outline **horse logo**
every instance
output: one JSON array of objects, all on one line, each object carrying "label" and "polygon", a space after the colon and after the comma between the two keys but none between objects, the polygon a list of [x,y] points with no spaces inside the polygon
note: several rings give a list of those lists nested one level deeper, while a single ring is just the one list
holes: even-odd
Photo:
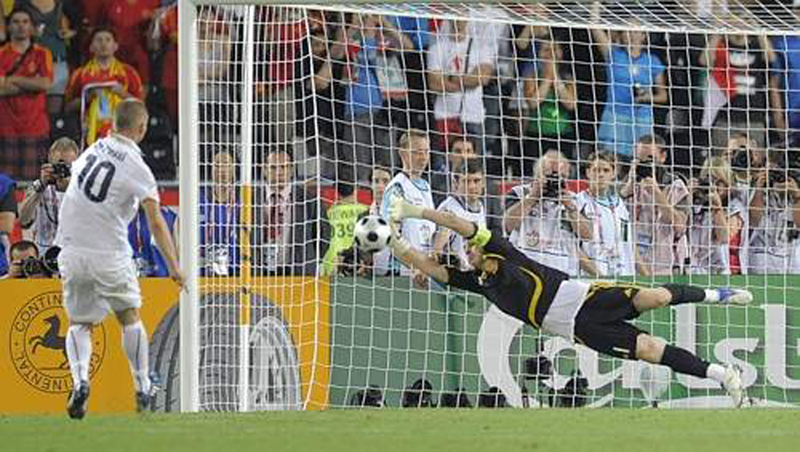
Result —
[{"label": "horse logo", "polygon": [[[67,317],[62,307],[62,295],[60,291],[42,293],[32,298],[19,309],[12,324],[10,338],[11,356],[16,373],[27,383],[38,390],[47,393],[68,393],[72,386],[72,381],[67,357],[66,338]],[[105,356],[106,333],[102,324],[93,327],[92,338],[92,355],[90,363],[90,377],[96,374],[102,363]]]},{"label": "horse logo", "polygon": [[57,315],[53,315],[44,319],[44,321],[50,325],[48,330],[44,334],[31,337],[28,342],[33,345],[31,352],[31,354],[36,354],[37,347],[41,346],[48,349],[61,351],[64,361],[59,367],[62,368],[68,368],[68,359],[66,347],[66,336],[59,336],[61,321]]}]

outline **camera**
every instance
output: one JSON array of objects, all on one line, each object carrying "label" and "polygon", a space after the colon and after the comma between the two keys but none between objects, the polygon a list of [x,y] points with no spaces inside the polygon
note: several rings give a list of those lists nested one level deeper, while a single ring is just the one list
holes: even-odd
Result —
[{"label": "camera", "polygon": [[638,182],[646,178],[654,177],[657,181],[661,181],[663,174],[663,168],[651,159],[647,159],[636,164],[636,171],[635,169],[636,181]]},{"label": "camera", "polygon": [[52,165],[53,175],[53,179],[50,183],[55,183],[57,180],[69,178],[71,175],[71,168],[70,164],[63,161],[59,161]]},{"label": "camera", "polygon": [[565,187],[565,183],[559,179],[558,173],[553,175],[548,175],[545,177],[545,181],[542,188],[542,197],[547,198],[558,199],[560,196],[562,191]]},{"label": "camera", "polygon": [[750,149],[746,146],[741,146],[735,151],[731,160],[731,168],[735,170],[746,170],[750,168],[751,157],[750,153]]},{"label": "camera", "polygon": [[639,83],[637,82],[632,85],[632,91],[634,101],[639,98],[646,95],[651,93],[651,91],[649,87],[643,86]]},{"label": "camera", "polygon": [[696,207],[701,207],[705,208],[709,207],[710,203],[709,196],[709,192],[711,185],[711,180],[704,178],[699,180],[697,184],[692,191],[692,204]]},{"label": "camera", "polygon": [[24,259],[21,264],[23,276],[26,278],[37,277],[51,277],[58,273],[58,265],[57,258],[60,251],[59,247],[55,246],[48,249],[42,257],[35,257],[31,256]]}]

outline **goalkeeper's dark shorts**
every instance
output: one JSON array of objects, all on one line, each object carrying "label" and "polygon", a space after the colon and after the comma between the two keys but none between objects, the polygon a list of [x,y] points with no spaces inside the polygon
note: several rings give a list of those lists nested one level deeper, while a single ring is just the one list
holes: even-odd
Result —
[{"label": "goalkeeper's dark shorts", "polygon": [[634,308],[633,299],[640,288],[632,285],[599,283],[594,283],[575,319],[574,336],[578,342],[600,353],[624,359],[636,359],[636,343],[638,335],[647,333],[628,322],[636,318],[641,314]]}]

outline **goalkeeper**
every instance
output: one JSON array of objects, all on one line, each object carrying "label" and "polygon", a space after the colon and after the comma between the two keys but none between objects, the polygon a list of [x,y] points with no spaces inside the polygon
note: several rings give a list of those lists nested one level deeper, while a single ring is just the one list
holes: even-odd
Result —
[{"label": "goalkeeper", "polygon": [[465,271],[441,265],[434,259],[415,249],[396,233],[390,244],[395,256],[405,264],[416,268],[441,283],[483,295],[505,313],[547,333],[560,336],[610,356],[626,359],[638,359],[667,366],[676,372],[714,380],[720,383],[732,398],[735,407],[740,407],[744,398],[740,370],[732,365],[712,364],[683,349],[670,345],[629,323],[645,311],[677,304],[699,302],[744,305],[752,301],[752,294],[746,290],[729,288],[705,289],[690,285],[666,284],[658,288],[645,288],[630,284],[602,282],[591,283],[570,279],[567,274],[531,260],[499,235],[452,214],[409,204],[399,197],[392,200],[388,212],[393,223],[412,218],[429,220],[460,234],[468,240],[467,255],[473,270]]}]

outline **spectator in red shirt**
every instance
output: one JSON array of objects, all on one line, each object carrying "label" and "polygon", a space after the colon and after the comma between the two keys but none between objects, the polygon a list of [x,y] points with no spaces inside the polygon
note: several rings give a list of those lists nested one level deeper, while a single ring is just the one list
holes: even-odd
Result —
[{"label": "spectator in red shirt", "polygon": [[150,47],[153,51],[157,52],[163,49],[164,53],[160,70],[160,86],[164,93],[167,110],[173,125],[177,125],[178,115],[178,13],[177,2],[159,11],[153,22],[153,30],[150,36]]},{"label": "spectator in red shirt", "polygon": [[50,123],[46,107],[46,91],[51,88],[53,72],[51,52],[45,48],[33,43],[31,39],[35,26],[29,13],[23,10],[16,10],[9,16],[8,23],[9,42],[0,47],[0,168],[10,172],[18,179],[37,179],[40,158],[45,155],[49,146]]},{"label": "spectator in red shirt", "polygon": [[89,145],[99,138],[105,136],[110,129],[116,105],[123,100],[130,97],[144,99],[143,86],[139,75],[133,67],[118,60],[115,56],[118,46],[114,32],[106,28],[96,28],[92,36],[91,50],[93,58],[84,65],[74,71],[67,86],[65,96],[67,112],[80,111],[85,144]]},{"label": "spectator in red shirt", "polygon": [[106,0],[103,18],[103,23],[113,30],[118,41],[120,54],[125,55],[125,60],[136,69],[144,85],[149,85],[150,69],[149,55],[146,44],[146,35],[155,12],[160,6],[160,0]]}]

